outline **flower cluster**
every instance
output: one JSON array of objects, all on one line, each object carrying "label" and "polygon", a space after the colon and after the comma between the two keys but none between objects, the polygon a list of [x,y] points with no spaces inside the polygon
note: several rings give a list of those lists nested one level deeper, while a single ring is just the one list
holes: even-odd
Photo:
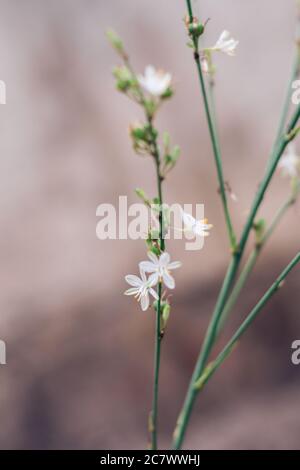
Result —
[{"label": "flower cluster", "polygon": [[222,52],[230,56],[234,56],[237,47],[239,43],[239,41],[232,38],[228,30],[224,30],[221,34],[215,45],[209,48],[205,48],[201,53],[201,67],[203,72],[210,75],[214,75],[216,69],[213,64],[212,55],[213,52]]},{"label": "flower cluster", "polygon": [[123,64],[114,68],[113,72],[116,82],[116,88],[121,92],[125,94],[132,100],[144,108],[148,117],[152,120],[159,107],[163,101],[169,98],[173,95],[172,78],[171,74],[155,68],[151,65],[146,66],[144,74],[136,74],[133,69],[129,60],[129,57],[125,49],[122,41],[114,31],[110,30],[107,33],[107,38],[122,60]]},{"label": "flower cluster", "polygon": [[[151,294],[155,300],[159,299],[157,292],[152,288],[159,283],[163,283],[168,289],[175,289],[175,281],[170,272],[171,271],[180,267],[181,263],[179,261],[171,262],[170,256],[167,252],[163,252],[159,257],[152,252],[148,252],[149,261],[143,261],[139,263],[140,277],[133,275],[129,275],[125,276],[125,279],[132,287],[125,291],[125,295],[134,295],[140,303],[143,311],[147,310],[149,308],[150,302],[149,294]],[[150,275],[147,279],[146,273]]]},{"label": "flower cluster", "polygon": [[[153,252],[159,253],[159,248],[155,246],[153,237],[158,238],[158,233],[153,231],[148,242],[150,250],[148,254],[149,261],[143,261],[139,263],[140,277],[133,275],[126,275],[125,279],[132,287],[125,291],[125,295],[134,295],[136,299],[140,302],[143,311],[148,310],[150,303],[150,294],[156,300],[158,300],[157,292],[152,288],[163,282],[164,286],[171,290],[175,288],[175,281],[170,272],[182,266],[180,261],[171,262],[170,256],[166,251],[159,254]],[[184,212],[181,208],[181,215],[184,227],[183,231],[195,236],[207,237],[213,226],[209,224],[207,219],[199,220],[195,219],[191,214]],[[139,195],[148,203],[148,201],[143,190],[138,190]],[[148,279],[146,274],[149,275]]]},{"label": "flower cluster", "polygon": [[[212,52],[222,52],[230,56],[234,56],[237,47],[240,41],[234,39],[231,35],[229,31],[224,30],[219,37],[217,41],[214,46],[206,48],[200,51],[201,63],[201,68],[204,73],[212,75],[215,73],[215,68],[213,64],[212,57]],[[191,23],[188,16],[185,21],[188,31],[189,35],[193,41],[189,44],[193,48],[198,52],[198,43],[200,36],[204,33],[207,22],[205,24],[201,24],[195,16]]]}]

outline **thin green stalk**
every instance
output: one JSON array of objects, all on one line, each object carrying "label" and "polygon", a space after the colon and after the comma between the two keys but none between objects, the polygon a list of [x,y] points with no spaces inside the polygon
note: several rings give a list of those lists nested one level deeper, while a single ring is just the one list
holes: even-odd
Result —
[{"label": "thin green stalk", "polygon": [[[162,338],[161,331],[161,313],[162,291],[162,285],[161,281],[158,285],[157,290],[158,298],[156,310],[155,333],[154,356],[154,366],[153,389],[152,407],[149,418],[149,430],[151,441],[150,446],[152,450],[156,450],[158,445],[158,415],[159,379],[161,352],[161,342]],[[157,185],[157,190],[159,202],[159,246],[161,251],[164,251],[165,247],[165,242],[163,234],[163,214],[162,209],[163,201],[162,184],[161,169],[160,154],[157,142],[157,137],[153,125],[153,117],[146,106],[146,101],[143,92],[140,88],[137,88],[140,103],[144,108],[147,122],[150,128],[152,139],[152,150],[151,154],[155,161]],[[124,52],[123,59],[127,67],[135,78],[136,74],[130,62],[128,55]]]},{"label": "thin green stalk", "polygon": [[157,292],[159,297],[157,305],[156,314],[155,339],[154,364],[153,396],[152,407],[150,418],[149,429],[151,436],[151,450],[157,450],[157,439],[158,417],[158,402],[159,380],[160,363],[161,345],[161,305],[162,285],[163,284],[159,283]]},{"label": "thin green stalk", "polygon": [[289,208],[296,203],[296,195],[291,195],[287,200],[279,209],[273,220],[261,241],[260,245],[263,247],[271,236],[274,231]]},{"label": "thin green stalk", "polygon": [[159,214],[159,226],[160,234],[159,232],[160,240],[160,247],[161,251],[165,251],[165,242],[163,234],[163,212],[162,208],[163,202],[162,187],[162,183],[163,179],[161,175],[160,164],[160,159],[159,152],[156,140],[155,139],[154,146],[154,154],[156,165],[156,170],[157,184],[159,203],[160,207]]},{"label": "thin green stalk", "polygon": [[[162,283],[159,281],[157,289],[158,298],[156,310],[155,333],[154,356],[154,366],[153,389],[152,407],[149,418],[149,430],[151,441],[150,446],[152,450],[156,450],[158,445],[158,412],[159,390],[159,377],[161,353],[161,342],[162,338],[161,331],[161,313],[162,291]],[[145,104],[146,102],[143,92],[140,88],[137,88],[140,103],[144,108],[147,122],[149,126],[152,137],[152,150],[151,154],[155,161],[157,185],[157,190],[159,202],[159,244],[161,252],[165,250],[165,242],[163,234],[163,214],[162,210],[163,200],[162,186],[161,167],[160,154],[157,142],[157,137],[153,125],[153,117],[149,112]],[[136,74],[130,62],[128,55],[124,52],[123,59],[127,67],[131,72],[135,78]]]},{"label": "thin green stalk", "polygon": [[193,13],[191,3],[190,1],[187,1],[187,5],[189,17],[189,22],[192,23],[193,19]]},{"label": "thin green stalk", "polygon": [[[147,147],[148,152],[154,159],[156,169],[157,189],[159,204],[159,248],[161,252],[165,250],[165,245],[163,229],[163,216],[162,207],[163,203],[162,184],[160,153],[157,141],[157,133],[153,126],[153,122],[154,110],[149,109],[147,105],[147,101],[142,90],[138,84],[138,80],[127,53],[123,46],[122,40],[111,30],[107,32],[107,36],[110,42],[122,59],[127,68],[136,82],[136,86],[133,94],[132,90],[127,91],[122,89],[131,98],[143,107],[150,134],[149,143],[149,148]],[[160,360],[161,352],[161,341],[162,337],[161,330],[162,290],[162,282],[159,282],[157,288],[158,299],[156,307],[155,337],[154,354],[154,370],[153,391],[152,408],[149,417],[149,421],[148,425],[151,441],[150,445],[152,450],[157,450],[157,444],[158,403],[159,381]]]},{"label": "thin green stalk", "polygon": [[267,241],[270,237],[278,225],[289,208],[295,203],[296,199],[296,195],[292,194],[282,205],[279,209],[265,234],[260,241],[256,243],[255,247],[250,254],[244,267],[227,301],[221,316],[217,330],[217,336],[223,328],[233,308],[236,303],[240,293],[253,270],[253,269],[260,254]]},{"label": "thin green stalk", "polygon": [[[193,38],[194,50],[194,57],[198,73],[204,104],[207,121],[213,150],[219,185],[220,193],[222,201],[226,224],[232,252],[236,249],[236,238],[232,223],[227,201],[226,188],[224,180],[221,155],[216,130],[211,112],[207,93],[201,66],[199,50],[198,38]],[[187,5],[189,13],[190,24],[193,20],[193,14],[190,0],[187,0]]]},{"label": "thin green stalk", "polygon": [[226,189],[223,173],[222,163],[220,150],[217,136],[216,131],[210,109],[203,76],[200,60],[198,51],[195,55],[195,59],[196,63],[201,87],[206,115],[211,139],[217,171],[220,193],[222,201],[226,224],[232,251],[236,250],[236,238],[233,227],[230,214],[227,200]]},{"label": "thin green stalk", "polygon": [[221,352],[213,362],[208,365],[202,376],[194,385],[197,391],[201,390],[213,374],[220,366],[229,355],[235,346],[237,342],[253,322],[262,309],[279,289],[282,283],[291,271],[300,261],[300,251],[298,253],[281,274],[260,300],[249,314],[244,321]]},{"label": "thin green stalk", "polygon": [[256,263],[258,257],[261,250],[261,245],[256,245],[246,262],[244,267],[226,303],[221,315],[217,329],[217,337],[221,331],[224,327],[226,321],[233,308],[236,303],[240,293],[249,277]]},{"label": "thin green stalk", "polygon": [[293,63],[291,75],[289,80],[285,98],[283,107],[279,123],[275,145],[277,144],[284,133],[285,128],[291,104],[292,98],[293,89],[292,87],[293,83],[297,78],[299,74],[300,66],[300,45],[299,41],[300,31],[300,16],[299,14],[296,35],[296,48],[294,61]]},{"label": "thin green stalk", "polygon": [[299,104],[293,116],[287,130],[287,135],[283,136],[280,142],[276,148],[273,155],[271,159],[271,164],[268,169],[256,195],[247,221],[243,231],[239,245],[239,251],[243,253],[246,244],[256,216],[272,178],[279,162],[279,161],[287,146],[295,136],[292,131],[294,131],[300,116],[300,106]]},{"label": "thin green stalk", "polygon": [[[218,135],[217,122],[216,110],[215,99],[215,95],[214,91],[215,87],[215,82],[213,77],[209,77],[208,86],[208,92],[210,104],[212,120],[215,128],[215,132],[217,136]],[[218,137],[218,141],[219,143],[219,139]]]},{"label": "thin green stalk", "polygon": [[[161,311],[162,289],[162,283],[160,282],[157,288],[158,299],[156,311],[155,341],[154,362],[154,370],[153,393],[152,411],[151,411],[149,427],[151,438],[151,449],[156,451],[158,442],[157,434],[158,424],[158,403],[159,381],[161,346],[162,335],[161,334]],[[153,138],[152,144],[153,148],[152,156],[154,157],[156,167],[157,187],[159,203],[159,226],[160,250],[164,252],[165,246],[165,242],[163,234],[163,219],[162,206],[163,202],[162,185],[162,180],[160,168],[160,156],[156,138],[152,124],[152,118],[147,116]]]}]

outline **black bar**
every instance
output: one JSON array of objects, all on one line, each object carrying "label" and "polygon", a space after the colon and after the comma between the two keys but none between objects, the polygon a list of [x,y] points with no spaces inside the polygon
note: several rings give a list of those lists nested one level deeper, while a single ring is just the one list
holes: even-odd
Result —
[{"label": "black bar", "polygon": [[[16,451],[10,450],[0,450],[0,465],[9,464],[30,464],[31,468],[41,468],[41,465],[46,464],[50,465],[63,464],[73,465],[77,468],[90,469],[108,465],[113,466],[120,465],[125,468],[135,468],[142,467],[146,468],[150,465],[158,466],[163,465],[173,466],[176,465],[187,465],[194,468],[207,468],[211,469],[212,463],[221,466],[229,465],[240,469],[240,465],[257,464],[270,464],[274,461],[275,464],[281,464],[286,465],[289,454],[294,454],[299,451],[253,451],[249,450],[241,451],[173,451],[166,450],[154,451],[129,451],[91,450],[87,451],[75,450],[65,451],[67,450],[47,450],[43,451],[25,450]],[[297,459],[297,455],[293,456]]]}]

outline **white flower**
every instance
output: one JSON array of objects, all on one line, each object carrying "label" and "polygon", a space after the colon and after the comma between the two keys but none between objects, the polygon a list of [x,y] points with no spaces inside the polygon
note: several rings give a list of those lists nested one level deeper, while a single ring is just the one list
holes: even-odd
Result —
[{"label": "white flower", "polygon": [[195,219],[191,214],[187,213],[182,210],[181,213],[183,222],[185,226],[185,231],[193,233],[195,235],[202,236],[204,237],[209,235],[209,231],[213,226],[214,225],[208,224],[208,219],[199,220]]},{"label": "white flower", "polygon": [[125,276],[125,279],[129,285],[134,286],[125,291],[124,295],[134,295],[141,304],[142,311],[146,311],[148,308],[150,303],[149,294],[151,294],[158,301],[158,295],[152,287],[158,282],[154,278],[150,277],[148,280],[144,271],[140,269],[141,278],[135,275],[129,275]]},{"label": "white flower", "polygon": [[175,282],[169,271],[180,267],[182,263],[178,262],[170,262],[170,255],[166,252],[162,253],[159,258],[152,252],[148,252],[148,256],[151,261],[144,261],[140,263],[140,269],[148,273],[152,273],[149,279],[156,283],[163,281],[166,286],[170,289],[175,289]]},{"label": "white flower", "polygon": [[172,78],[171,75],[160,70],[155,70],[154,66],[148,65],[145,70],[145,75],[138,75],[138,80],[141,86],[147,91],[154,96],[160,96],[165,93],[168,88],[170,87]]},{"label": "white flower", "polygon": [[300,159],[296,152],[296,149],[294,143],[290,143],[288,147],[286,152],[281,159],[278,165],[278,167],[282,172],[283,176],[296,177],[298,176],[300,167]]},{"label": "white flower", "polygon": [[214,47],[211,50],[224,52],[230,56],[234,56],[235,54],[235,49],[239,43],[240,42],[230,37],[230,33],[226,30],[224,31],[223,31]]}]

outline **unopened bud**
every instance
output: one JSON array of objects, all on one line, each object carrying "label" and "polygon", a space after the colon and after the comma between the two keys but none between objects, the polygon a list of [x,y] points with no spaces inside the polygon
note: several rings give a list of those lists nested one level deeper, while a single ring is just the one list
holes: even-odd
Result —
[{"label": "unopened bud", "polygon": [[131,128],[130,131],[132,137],[137,140],[145,140],[146,133],[144,128],[134,127],[136,128]]},{"label": "unopened bud", "polygon": [[205,26],[201,23],[198,22],[198,20],[195,20],[190,24],[188,29],[191,36],[198,38],[204,33]]},{"label": "unopened bud", "polygon": [[113,30],[109,29],[106,33],[106,36],[108,40],[112,46],[117,52],[122,53],[123,51],[123,43],[121,39]]},{"label": "unopened bud", "polygon": [[164,331],[167,325],[168,319],[169,321],[171,307],[169,303],[167,302],[165,303],[164,304],[162,310],[162,328]]}]

